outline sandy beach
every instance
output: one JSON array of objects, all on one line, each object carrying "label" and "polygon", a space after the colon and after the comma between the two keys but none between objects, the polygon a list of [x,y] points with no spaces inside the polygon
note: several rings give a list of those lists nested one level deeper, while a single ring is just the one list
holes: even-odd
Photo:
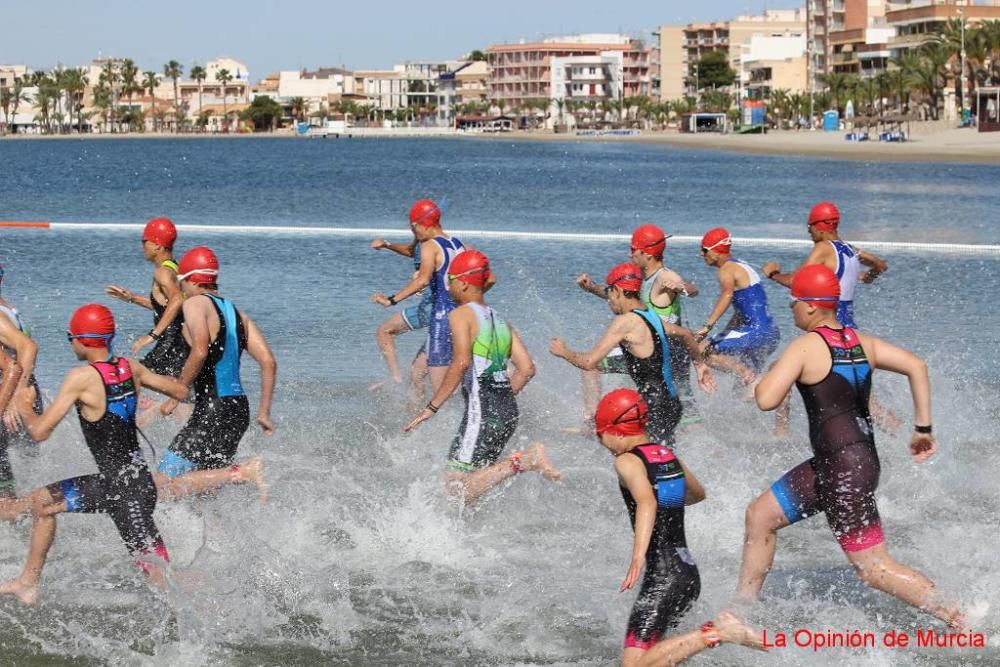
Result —
[{"label": "sandy beach", "polygon": [[[340,139],[415,138],[439,139],[450,138],[484,141],[612,142],[619,143],[658,144],[694,149],[706,149],[770,155],[798,156],[873,162],[912,161],[954,163],[1000,163],[1000,133],[980,133],[973,129],[959,129],[940,122],[920,122],[911,124],[911,139],[902,143],[871,141],[858,142],[844,140],[845,132],[799,131],[790,130],[772,131],[765,135],[713,134],[682,134],[675,131],[644,131],[638,136],[578,136],[572,133],[558,134],[545,130],[487,134],[475,133],[421,134],[421,128],[402,128],[383,130],[360,128],[348,132]],[[291,131],[282,130],[272,133],[240,134],[197,134],[143,133],[68,135],[10,135],[0,138],[0,142],[29,140],[180,139],[208,138],[226,140],[288,138],[295,136]]]}]

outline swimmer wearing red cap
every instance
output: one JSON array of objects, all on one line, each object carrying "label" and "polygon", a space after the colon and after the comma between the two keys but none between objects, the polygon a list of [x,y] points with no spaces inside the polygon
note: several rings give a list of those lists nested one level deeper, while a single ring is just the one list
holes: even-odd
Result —
[{"label": "swimmer wearing red cap", "polygon": [[276,360],[265,338],[252,319],[219,294],[218,280],[220,273],[219,259],[210,248],[200,246],[187,251],[178,264],[178,277],[185,299],[183,304],[184,336],[191,349],[178,379],[193,390],[194,406],[190,416],[161,459],[156,477],[157,486],[163,499],[199,493],[228,484],[251,482],[256,486],[262,501],[266,498],[266,488],[261,473],[262,463],[259,457],[233,465],[239,443],[250,426],[249,401],[240,378],[242,352],[247,351],[260,367],[260,396],[256,422],[267,436],[275,430],[270,415],[277,369]]},{"label": "swimmer wearing red cap", "polygon": [[[656,312],[667,323],[684,326],[680,296],[695,297],[698,293],[697,286],[682,279],[680,275],[664,266],[663,258],[668,237],[657,225],[648,224],[638,227],[632,234],[629,259],[642,270],[643,278],[640,299]],[[670,346],[671,358],[671,368],[684,408],[683,424],[691,424],[700,422],[690,380],[690,357],[682,343]],[[584,371],[584,401],[587,408],[586,420],[590,419],[601,391],[600,371]],[[603,288],[593,282],[588,274],[581,274],[576,283],[584,290],[601,298],[606,298]],[[613,364],[601,370],[605,372],[619,372]]]},{"label": "swimmer wearing red cap", "polygon": [[[880,257],[872,253],[860,250],[844,241],[839,237],[840,212],[834,203],[825,201],[817,204],[811,209],[808,219],[808,232],[815,245],[801,267],[812,265],[823,265],[835,273],[840,284],[841,298],[837,310],[838,319],[845,327],[858,328],[854,316],[854,294],[858,282],[871,283],[888,269],[888,264]],[[762,269],[763,274],[768,278],[786,287],[790,287],[794,273],[782,273],[780,264],[773,261],[765,264]],[[862,271],[861,265],[869,267],[867,271]]]},{"label": "swimmer wearing red cap", "polygon": [[[17,410],[9,403],[15,391],[38,386],[33,374],[37,355],[37,345],[31,338],[18,310],[0,295],[0,416],[0,512],[0,519],[12,520],[13,516],[5,512],[3,500],[15,498],[14,478],[8,454],[8,447],[21,439],[24,434]],[[34,407],[35,413],[40,414],[43,406],[39,395]],[[5,275],[4,268],[0,265],[0,289]]]},{"label": "swimmer wearing red cap", "polygon": [[[880,257],[872,253],[860,250],[844,241],[839,237],[840,212],[834,203],[825,201],[817,204],[811,209],[808,218],[809,235],[814,243],[813,249],[800,268],[812,265],[824,265],[836,274],[840,287],[840,300],[837,307],[838,321],[845,326],[857,329],[854,308],[854,297],[858,281],[869,284],[888,269],[888,264]],[[901,422],[893,412],[879,402],[872,400],[871,411],[876,424],[883,426],[894,433],[900,428]],[[771,261],[761,268],[765,276],[786,287],[790,287],[794,273],[782,273],[779,263]],[[867,271],[862,271],[861,265],[869,267]]]},{"label": "swimmer wearing red cap", "polygon": [[183,299],[177,280],[178,265],[173,258],[173,250],[177,237],[176,227],[168,218],[156,218],[148,222],[144,229],[142,240],[142,247],[144,258],[155,267],[149,297],[134,293],[125,287],[110,285],[104,289],[107,294],[124,302],[137,305],[153,312],[153,327],[133,344],[132,353],[137,356],[146,345],[155,344],[141,362],[156,373],[178,377],[189,351],[181,331],[183,323],[182,309]]},{"label": "swimmer wearing red cap", "polygon": [[[457,305],[449,314],[454,352],[443,381],[428,404],[403,430],[407,432],[434,416],[461,384],[465,410],[460,429],[451,446],[448,464],[448,492],[461,497],[466,505],[472,505],[486,492],[522,471],[537,471],[550,480],[561,480],[561,475],[552,467],[541,444],[537,443],[502,460],[503,451],[516,430],[519,415],[515,397],[535,375],[535,365],[516,331],[484,301],[483,294],[487,286],[495,282],[486,256],[477,250],[465,250],[452,261],[447,278],[450,295]],[[514,371],[507,371],[512,363]]]},{"label": "swimmer wearing red cap", "polygon": [[[395,338],[402,334],[427,328],[430,324],[433,307],[433,301],[430,290],[424,290],[418,303],[392,315],[383,322],[376,331],[376,341],[388,367],[392,380],[397,384],[402,383],[402,377],[396,353]],[[426,339],[411,364],[409,395],[410,413],[416,410],[424,401],[424,385],[428,372],[426,346]],[[395,243],[382,239],[373,240],[369,246],[375,250],[387,249],[401,256],[412,258],[415,270],[414,279],[418,276],[421,263],[421,245],[414,234],[414,240],[409,243]],[[378,389],[382,383],[375,383],[370,389]]]},{"label": "swimmer wearing red cap", "polygon": [[113,521],[128,550],[151,583],[162,588],[164,584],[163,567],[170,559],[153,518],[157,495],[155,484],[138,443],[135,418],[137,401],[141,390],[146,387],[180,400],[188,395],[188,388],[176,379],[154,373],[138,362],[114,355],[110,347],[115,334],[115,320],[107,308],[96,303],[78,308],[70,321],[67,337],[75,355],[87,364],[70,370],[51,405],[39,417],[34,410],[36,391],[30,387],[18,393],[16,404],[28,433],[36,441],[46,441],[72,408],[76,407],[84,437],[97,465],[98,473],[69,478],[37,489],[20,501],[21,509],[32,511],[32,534],[27,562],[19,576],[0,585],[0,593],[13,595],[26,604],[34,604],[38,596],[38,585],[56,530],[56,515],[62,513],[98,513],[108,515]]},{"label": "swimmer wearing red cap", "polygon": [[[392,306],[430,287],[433,308],[428,329],[427,360],[431,382],[435,391],[440,386],[452,358],[452,346],[448,315],[455,306],[446,283],[450,264],[466,247],[460,240],[446,234],[441,227],[441,209],[435,202],[423,198],[412,206],[409,216],[410,227],[420,245],[420,266],[415,276],[404,288],[389,297],[377,292],[371,297],[374,302],[387,307]],[[488,283],[484,289],[488,290],[492,283]]]},{"label": "swimmer wearing red cap", "polygon": [[841,325],[836,316],[841,289],[836,275],[824,265],[809,265],[797,271],[791,282],[791,308],[796,326],[807,333],[792,341],[755,388],[756,401],[761,410],[774,410],[795,385],[801,394],[807,412],[813,457],[788,472],[750,505],[746,514],[746,532],[738,591],[739,599],[749,601],[758,595],[775,556],[777,530],[823,511],[840,546],[863,582],[954,625],[962,621],[957,607],[940,603],[932,582],[920,573],[895,561],[887,550],[875,497],[881,471],[868,409],[872,372],[878,368],[907,376],[914,404],[914,430],[908,447],[916,464],[929,460],[938,448],[931,430],[930,382],[925,361],[908,351]]},{"label": "swimmer wearing red cap", "polygon": [[649,407],[651,415],[649,432],[657,442],[673,446],[674,432],[684,412],[673,377],[670,364],[670,337],[680,341],[688,348],[694,361],[700,386],[707,391],[714,391],[714,379],[704,360],[694,335],[688,329],[662,321],[661,317],[641,301],[642,273],[636,265],[629,263],[617,266],[608,274],[606,291],[609,307],[616,316],[597,344],[589,352],[580,353],[570,350],[561,338],[553,338],[550,345],[550,352],[583,370],[597,369],[612,350],[620,347],[625,367]]},{"label": "swimmer wearing red cap", "polygon": [[634,532],[631,561],[619,591],[631,590],[645,570],[640,589],[629,618],[624,645],[622,665],[637,665],[644,661],[645,653],[664,637],[690,608],[700,595],[700,579],[697,566],[687,547],[684,527],[685,507],[705,499],[705,491],[698,479],[688,470],[669,447],[653,438],[647,431],[650,416],[647,404],[637,390],[621,388],[611,391],[598,402],[595,414],[595,432],[600,443],[615,457],[614,464],[619,486]]}]

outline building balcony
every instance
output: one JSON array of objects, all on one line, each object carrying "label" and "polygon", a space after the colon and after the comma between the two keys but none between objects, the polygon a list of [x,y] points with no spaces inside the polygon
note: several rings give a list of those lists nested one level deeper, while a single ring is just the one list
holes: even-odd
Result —
[{"label": "building balcony", "polygon": [[856,56],[853,52],[848,52],[846,53],[836,53],[832,55],[831,62],[835,65],[844,65],[848,64],[855,65],[859,62]]},{"label": "building balcony", "polygon": [[831,44],[843,44],[864,42],[865,38],[865,33],[864,29],[856,29],[852,30],[844,30],[830,33],[828,39]]}]

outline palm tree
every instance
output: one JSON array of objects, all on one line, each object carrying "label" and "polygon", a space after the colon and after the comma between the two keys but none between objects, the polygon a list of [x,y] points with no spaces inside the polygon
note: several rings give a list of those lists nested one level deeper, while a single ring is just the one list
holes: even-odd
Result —
[{"label": "palm tree", "polygon": [[179,130],[178,125],[176,121],[176,117],[178,113],[178,81],[183,72],[183,67],[177,60],[172,60],[164,65],[163,72],[164,76],[171,79],[173,83],[173,92],[175,115],[175,125],[174,129],[175,133]]},{"label": "palm tree", "polygon": [[776,113],[778,117],[777,124],[777,129],[783,129],[783,121],[788,114],[788,108],[790,101],[789,91],[786,89],[772,89],[770,96],[770,106]]},{"label": "palm tree", "polygon": [[10,126],[10,117],[16,117],[18,108],[20,103],[29,101],[28,96],[23,92],[24,86],[24,81],[19,77],[15,77],[13,86],[0,88],[0,107],[2,107],[4,115],[4,134]]},{"label": "palm tree", "polygon": [[989,54],[990,67],[986,72],[990,82],[994,84],[1000,83],[1000,20],[981,21],[978,28],[983,34],[983,39]]},{"label": "palm tree", "polygon": [[102,68],[99,80],[109,91],[109,103],[106,109],[105,126],[112,131],[115,129],[111,120],[112,113],[117,105],[116,87],[119,80],[119,75],[113,60],[109,58]]},{"label": "palm tree", "polygon": [[65,92],[67,92],[70,105],[70,125],[73,126],[73,113],[75,110],[77,117],[77,132],[82,130],[82,123],[81,114],[83,106],[83,95],[89,82],[85,70],[81,68],[79,69],[71,69],[65,71],[63,84]]},{"label": "palm tree", "polygon": [[818,77],[822,83],[826,85],[832,99],[833,105],[840,114],[842,105],[844,98],[849,92],[853,82],[850,75],[837,72],[831,72]]},{"label": "palm tree", "polygon": [[289,103],[291,108],[291,112],[296,121],[301,122],[304,120],[304,115],[307,107],[305,99],[300,96],[290,98]]},{"label": "palm tree", "polygon": [[223,68],[216,72],[216,79],[220,84],[222,88],[223,105],[224,109],[223,120],[223,131],[228,133],[228,128],[227,93],[226,85],[234,79],[228,69]]},{"label": "palm tree", "polygon": [[207,77],[207,73],[204,67],[194,62],[189,73],[189,74],[192,79],[198,83],[198,108],[200,114],[203,106],[202,99],[202,86],[203,82]]},{"label": "palm tree", "polygon": [[[133,60],[129,59],[125,59],[122,64],[121,70],[122,92],[127,96],[130,113],[132,110],[132,102],[134,94],[143,90],[138,79],[139,71]],[[129,130],[132,131],[132,122],[129,122]],[[129,115],[133,120],[136,117]]]},{"label": "palm tree", "polygon": [[906,79],[909,86],[915,89],[925,97],[930,109],[930,115],[935,120],[939,119],[938,107],[946,81],[947,66],[951,56],[946,46],[937,43],[926,43],[920,50],[920,55],[911,57],[907,59]]}]

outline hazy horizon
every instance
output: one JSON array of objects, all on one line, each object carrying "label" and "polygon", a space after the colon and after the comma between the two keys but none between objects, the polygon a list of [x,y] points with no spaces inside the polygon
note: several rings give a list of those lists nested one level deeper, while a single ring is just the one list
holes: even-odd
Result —
[{"label": "hazy horizon", "polygon": [[532,8],[532,13],[512,13],[489,7],[470,11],[468,3],[441,0],[432,7],[389,0],[378,5],[377,13],[364,4],[341,7],[313,0],[303,0],[294,9],[276,0],[198,2],[176,0],[167,12],[153,3],[122,3],[114,8],[115,16],[100,15],[92,6],[72,0],[53,0],[45,5],[44,21],[38,19],[38,6],[22,2],[4,8],[5,37],[0,43],[0,65],[24,64],[33,69],[84,66],[97,57],[132,58],[140,69],[162,72],[164,63],[174,59],[184,65],[185,76],[193,61],[203,65],[207,60],[227,56],[245,63],[254,82],[275,71],[338,66],[350,69],[386,69],[405,61],[444,61],[498,43],[533,40],[556,35],[619,31],[646,40],[658,25],[724,19],[769,8],[789,8],[793,2],[744,2],[737,0],[708,0],[698,3],[635,1],[624,14],[615,3],[586,0],[552,2]]}]

